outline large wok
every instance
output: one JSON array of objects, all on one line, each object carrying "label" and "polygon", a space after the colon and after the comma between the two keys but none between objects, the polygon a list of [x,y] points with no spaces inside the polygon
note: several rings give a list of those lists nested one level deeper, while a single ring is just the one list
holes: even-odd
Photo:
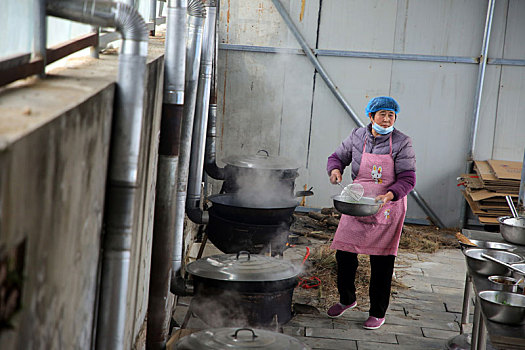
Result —
[{"label": "large wok", "polygon": [[298,201],[292,198],[277,198],[269,200],[264,200],[260,197],[256,196],[249,198],[242,198],[238,193],[228,193],[224,194],[218,194],[207,197],[212,203],[213,210],[215,214],[225,219],[243,223],[263,225],[275,225],[289,220],[299,203]]}]

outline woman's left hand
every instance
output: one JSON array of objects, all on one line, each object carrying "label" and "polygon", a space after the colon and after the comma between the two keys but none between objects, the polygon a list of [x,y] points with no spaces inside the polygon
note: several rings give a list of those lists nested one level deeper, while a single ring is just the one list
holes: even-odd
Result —
[{"label": "woman's left hand", "polygon": [[377,196],[375,199],[378,202],[382,202],[381,206],[383,206],[394,198],[394,196],[392,192],[390,191],[386,193],[387,194]]}]

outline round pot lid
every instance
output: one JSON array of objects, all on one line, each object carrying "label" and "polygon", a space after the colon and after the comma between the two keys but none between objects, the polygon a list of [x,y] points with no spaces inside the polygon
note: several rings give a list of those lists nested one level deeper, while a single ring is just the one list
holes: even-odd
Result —
[{"label": "round pot lid", "polygon": [[230,156],[223,159],[223,162],[230,165],[243,168],[263,169],[270,170],[296,170],[300,167],[295,162],[287,158],[278,156],[271,156],[268,152],[264,150],[260,150],[254,155],[246,155]]},{"label": "round pot lid", "polygon": [[214,329],[210,329],[197,332],[184,337],[176,343],[175,350],[195,350],[218,349],[268,349],[277,350],[281,349],[300,350],[308,350],[309,348],[298,340],[290,336],[275,332],[260,329],[242,328],[218,328]]},{"label": "round pot lid", "polygon": [[236,254],[221,254],[202,258],[187,265],[186,269],[188,273],[199,277],[225,281],[248,282],[280,281],[296,277],[301,270],[300,266],[296,266],[289,260],[275,258],[258,254],[251,254],[246,251],[242,251]]}]

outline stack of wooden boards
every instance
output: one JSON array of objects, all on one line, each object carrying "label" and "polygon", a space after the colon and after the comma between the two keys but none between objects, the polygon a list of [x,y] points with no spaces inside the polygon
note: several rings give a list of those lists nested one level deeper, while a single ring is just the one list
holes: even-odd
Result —
[{"label": "stack of wooden boards", "polygon": [[512,215],[505,198],[506,195],[511,195],[515,206],[517,205],[521,176],[522,163],[510,161],[496,160],[490,160],[484,161],[474,161],[474,174],[463,174],[458,178],[459,184],[464,186],[465,188],[462,192],[468,203],[474,215],[476,215],[481,223],[486,224],[498,224],[497,217],[503,216]]}]

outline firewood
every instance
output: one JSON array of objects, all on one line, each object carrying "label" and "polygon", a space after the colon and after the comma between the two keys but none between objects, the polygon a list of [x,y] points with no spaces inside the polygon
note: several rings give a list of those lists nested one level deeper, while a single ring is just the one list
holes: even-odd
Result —
[{"label": "firewood", "polygon": [[329,217],[328,215],[325,215],[319,212],[311,211],[309,213],[308,211],[308,216],[315,219],[319,221],[322,221]]},{"label": "firewood", "polygon": [[325,223],[329,226],[338,226],[339,224],[339,219],[338,219],[334,217],[328,217],[325,221]]}]

